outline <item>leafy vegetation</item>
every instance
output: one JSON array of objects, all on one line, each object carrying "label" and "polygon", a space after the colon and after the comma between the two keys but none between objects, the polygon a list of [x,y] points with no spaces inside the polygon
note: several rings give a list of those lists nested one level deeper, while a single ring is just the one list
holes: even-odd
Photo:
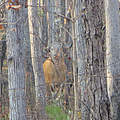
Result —
[{"label": "leafy vegetation", "polygon": [[49,105],[46,106],[46,111],[48,115],[48,117],[52,119],[53,120],[69,120],[69,119],[68,115],[64,113],[62,109],[60,107],[53,104]]}]

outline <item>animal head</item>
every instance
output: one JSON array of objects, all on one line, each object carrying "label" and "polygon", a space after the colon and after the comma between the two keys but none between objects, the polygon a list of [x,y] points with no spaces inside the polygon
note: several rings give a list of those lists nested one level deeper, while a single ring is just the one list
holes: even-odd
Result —
[{"label": "animal head", "polygon": [[18,0],[8,0],[8,3],[6,7],[9,11],[9,9],[19,10],[22,6],[20,5]]}]

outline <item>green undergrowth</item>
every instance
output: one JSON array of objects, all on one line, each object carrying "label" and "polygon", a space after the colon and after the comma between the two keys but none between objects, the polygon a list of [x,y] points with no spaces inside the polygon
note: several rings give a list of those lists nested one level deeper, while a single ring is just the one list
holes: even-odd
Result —
[{"label": "green undergrowth", "polygon": [[48,116],[51,120],[70,120],[67,114],[65,114],[65,113],[59,106],[52,104],[51,105],[47,105],[46,107],[46,111]]}]

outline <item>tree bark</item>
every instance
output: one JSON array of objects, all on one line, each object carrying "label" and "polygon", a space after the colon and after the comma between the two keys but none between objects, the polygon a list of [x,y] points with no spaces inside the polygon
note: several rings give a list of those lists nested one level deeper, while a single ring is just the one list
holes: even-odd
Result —
[{"label": "tree bark", "polygon": [[[109,120],[109,102],[107,92],[106,72],[105,67],[105,35],[104,24],[105,26],[104,17],[105,19],[104,12],[104,7],[103,0],[88,0],[87,2],[86,0],[82,8],[82,18],[84,25],[84,34],[86,46],[87,50],[86,49],[87,54],[86,69],[86,74],[85,87],[84,91],[81,91],[81,94],[84,94],[84,101],[83,101],[80,103],[84,102],[84,106],[86,107],[86,111],[84,112],[89,112],[87,119],[87,120],[91,119],[96,120],[96,119],[101,120]],[[86,118],[81,118],[84,120],[86,120]]]},{"label": "tree bark", "polygon": [[[7,20],[8,24],[7,31],[7,51],[8,57],[7,55],[8,65],[8,73],[9,91],[9,120],[26,120],[26,110],[25,87],[25,81],[24,64],[24,60],[23,55],[24,49],[23,51],[24,33],[24,22],[24,6],[18,10],[15,10],[11,8],[10,10],[7,10]],[[25,2],[24,0],[20,0],[20,2]]]},{"label": "tree bark", "polygon": [[78,114],[77,116],[78,110],[78,102],[77,99],[78,101],[77,89],[77,85],[78,81],[77,76],[77,59],[76,44],[76,39],[75,28],[76,30],[75,25],[75,21],[76,23],[75,18],[75,10],[76,0],[73,0],[72,3],[71,17],[72,23],[72,34],[73,48],[73,54],[72,52],[73,56],[73,79],[74,83],[73,81],[74,89],[74,120],[78,120]]},{"label": "tree bark", "polygon": [[81,0],[76,0],[75,14],[76,20],[75,27],[76,27],[75,31],[76,37],[76,43],[77,55],[78,71],[78,91],[77,95],[79,95],[78,100],[79,101],[78,105],[78,109],[82,116],[80,116],[82,120],[89,120],[89,111],[87,109],[87,97],[85,93],[86,87],[86,59],[87,61],[86,56],[87,58],[86,53],[87,53],[86,50],[87,50],[86,45],[85,31],[84,27],[85,28],[82,16],[82,10],[84,6],[84,0],[83,1]]},{"label": "tree bark", "polygon": [[30,39],[31,49],[31,53],[33,69],[35,79],[35,83],[36,99],[36,106],[38,115],[38,119],[41,120],[46,119],[45,116],[45,106],[46,102],[45,98],[46,90],[44,78],[43,67],[42,49],[43,48],[41,39],[39,39],[39,31],[38,33],[39,29],[38,26],[39,26],[37,17],[38,19],[37,11],[36,7],[31,7],[33,6],[37,6],[37,1],[31,0],[32,1],[28,1],[28,10],[29,26]]},{"label": "tree bark", "polygon": [[107,85],[108,95],[110,100],[111,110],[112,120],[119,120],[120,118],[120,79],[119,75],[120,69],[120,52],[120,39],[119,32],[120,28],[119,21],[119,4],[118,0],[106,0],[105,2],[105,6],[106,24],[106,53],[107,71]]},{"label": "tree bark", "polygon": [[45,6],[45,8],[43,10],[42,25],[42,33],[43,47],[44,45],[43,52],[43,57],[45,57],[46,58],[48,53],[45,52],[47,51],[45,51],[47,47],[48,43],[48,29],[47,16],[47,8],[46,10],[47,6],[46,8],[47,2],[47,0],[44,0],[43,2],[43,6]]},{"label": "tree bark", "polygon": [[[72,99],[70,97],[72,96],[73,92],[73,85],[71,88],[71,86],[73,83],[73,73],[72,75],[73,70],[72,61],[73,63],[72,58],[73,60],[72,56],[73,58],[72,51],[72,47],[73,43],[72,38],[72,21],[70,20],[71,19],[71,13],[71,11],[67,11],[67,7],[65,13],[66,18],[67,17],[70,18],[70,19],[63,19],[65,20],[64,23],[64,29],[63,27],[64,33],[63,32],[64,36],[63,40],[64,39],[63,41],[65,42],[63,44],[64,58],[66,66],[67,66],[66,79],[67,84],[65,84],[65,97],[66,105],[66,109],[72,109],[74,103],[71,102]],[[69,6],[67,4],[67,1],[65,1],[65,6]]]},{"label": "tree bark", "polygon": [[54,42],[55,38],[55,32],[54,28],[55,28],[54,24],[55,20],[54,16],[55,8],[55,1],[53,0],[48,0],[47,3],[48,19],[48,47],[51,47]]}]

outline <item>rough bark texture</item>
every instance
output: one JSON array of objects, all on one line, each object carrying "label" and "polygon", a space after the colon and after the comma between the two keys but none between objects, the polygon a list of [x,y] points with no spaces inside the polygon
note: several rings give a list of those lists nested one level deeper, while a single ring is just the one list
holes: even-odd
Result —
[{"label": "rough bark texture", "polygon": [[[8,73],[9,91],[9,120],[26,120],[26,110],[25,93],[25,79],[24,66],[23,51],[24,33],[24,23],[23,25],[24,19],[24,5],[22,8],[16,11],[16,10],[11,9],[7,11],[8,15],[7,20],[8,24],[7,33],[7,46],[8,58],[7,56],[8,64]],[[20,0],[20,2],[25,2],[24,0]]]},{"label": "rough bark texture", "polygon": [[[2,70],[4,61],[6,58],[6,34],[5,25],[1,24],[0,25],[0,76],[2,74]],[[3,23],[5,20],[6,14],[5,9],[5,5],[2,3],[5,1],[0,1],[1,6],[0,9],[0,23]]]},{"label": "rough bark texture", "polygon": [[88,98],[86,98],[85,92],[86,88],[86,48],[87,50],[86,46],[85,31],[84,26],[85,28],[82,16],[83,12],[82,14],[82,10],[84,6],[84,1],[80,0],[78,0],[76,1],[75,14],[76,19],[77,17],[75,25],[76,29],[75,28],[76,36],[76,40],[77,56],[78,72],[78,92],[77,94],[79,95],[78,99],[79,101],[77,110],[79,108],[80,111],[82,116],[81,117],[82,120],[89,120],[89,111],[87,109],[87,101],[88,103],[87,99],[86,101],[84,100]]},{"label": "rough bark texture", "polygon": [[72,54],[73,56],[73,62],[72,60],[73,64],[72,62],[73,68],[73,78],[74,92],[74,120],[78,120],[78,114],[77,116],[78,109],[77,111],[78,106],[77,99],[78,101],[77,89],[77,85],[78,81],[77,76],[78,78],[77,73],[77,57],[76,46],[76,42],[75,27],[75,22],[77,22],[73,19],[75,19],[75,10],[76,0],[73,0],[72,3],[72,5],[73,3],[71,12],[72,26],[72,34],[73,48]]},{"label": "rough bark texture", "polygon": [[[64,58],[67,69],[66,76],[66,82],[67,84],[65,86],[65,90],[66,88],[65,92],[66,108],[67,109],[72,109],[73,107],[72,99],[69,97],[73,95],[73,89],[72,82],[73,84],[73,79],[72,70],[73,72],[72,67],[72,46],[73,44],[71,32],[72,30],[72,23],[70,19],[64,19],[64,29],[63,27],[64,33],[64,41],[63,46]],[[68,11],[67,8],[68,4],[67,6],[67,1],[65,1],[65,7],[66,5],[65,9],[66,7],[65,15],[66,17],[71,18],[71,11]]]},{"label": "rough bark texture", "polygon": [[[48,44],[48,29],[47,16],[47,11],[46,8],[48,7],[45,7],[45,9],[43,9],[43,13],[44,13],[42,17],[42,39],[44,48],[43,49],[43,57],[45,57],[46,58],[48,53],[46,53],[46,49]],[[43,2],[43,6],[46,6],[47,5],[47,0],[44,0]]]},{"label": "rough bark texture", "polygon": [[110,99],[111,109],[112,120],[119,120],[120,118],[120,78],[119,74],[120,70],[120,38],[119,32],[120,28],[119,23],[119,4],[118,0],[106,0],[105,2],[105,6],[106,24],[106,53],[107,71],[107,87],[109,99]]},{"label": "rough bark texture", "polygon": [[28,117],[27,119],[31,120],[32,118],[32,114],[30,113],[33,108],[34,107],[30,107],[30,105],[33,106],[35,105],[35,96],[34,98],[35,94],[34,96],[35,91],[36,90],[32,89],[34,85],[34,75],[33,70],[31,57],[30,42],[29,30],[28,15],[28,8],[25,8],[25,12],[24,10],[25,15],[24,30],[25,37],[24,40],[24,52],[25,50],[24,54],[24,58],[25,70],[25,84],[26,82],[25,87],[26,97],[27,101],[26,99],[27,109],[27,116],[28,114],[27,118]]},{"label": "rough bark texture", "polygon": [[48,0],[47,3],[47,8],[48,14],[47,12],[48,16],[48,47],[52,47],[51,46],[55,39],[55,32],[54,27],[55,29],[54,24],[55,20],[54,17],[55,13],[54,15],[55,9],[55,1],[53,0]]},{"label": "rough bark texture", "polygon": [[28,1],[28,10],[29,26],[30,39],[31,49],[31,53],[33,69],[35,79],[35,83],[36,99],[36,105],[38,116],[37,120],[38,119],[41,120],[45,119],[45,103],[46,105],[45,100],[46,102],[45,97],[45,85],[43,69],[43,65],[42,50],[42,43],[41,39],[39,39],[38,25],[39,26],[38,20],[37,17],[38,19],[37,11],[36,7],[31,7],[31,5],[36,6],[37,6],[37,1],[31,0],[32,1]]},{"label": "rough bark texture", "polygon": [[[87,51],[87,64],[86,73],[87,77],[86,84],[86,88],[84,91],[85,96],[86,96],[84,101],[82,101],[88,104],[85,104],[86,107],[89,112],[89,117],[86,119],[89,120],[89,119],[96,120],[109,120],[109,108],[107,92],[106,78],[105,63],[104,58],[105,60],[105,40],[104,21],[104,7],[103,0],[87,0],[84,5],[82,9],[83,10],[82,14],[83,22],[84,20],[85,35]],[[85,118],[82,119],[85,120]]]}]

